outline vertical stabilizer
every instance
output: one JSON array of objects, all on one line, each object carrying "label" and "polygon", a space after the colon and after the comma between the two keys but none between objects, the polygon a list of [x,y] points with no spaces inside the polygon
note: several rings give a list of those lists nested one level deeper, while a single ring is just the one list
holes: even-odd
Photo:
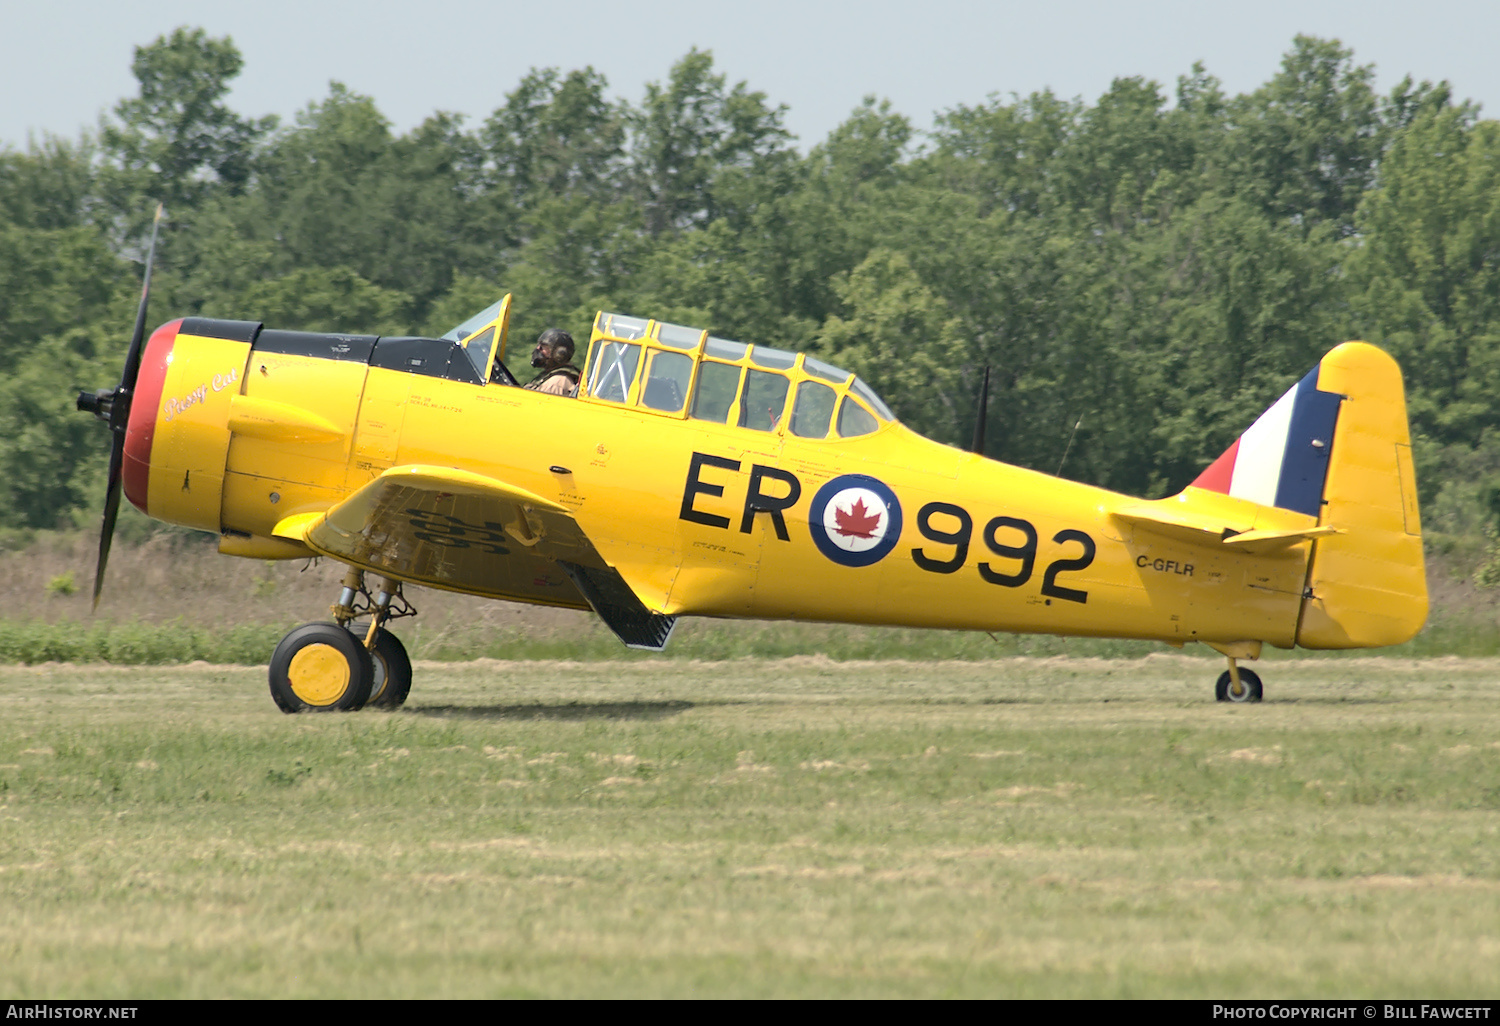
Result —
[{"label": "vertical stabilizer", "polygon": [[1192,486],[1271,506],[1319,517],[1330,459],[1330,449],[1341,406],[1341,396],[1319,386],[1321,363],[1290,389],[1193,482]]},{"label": "vertical stabilizer", "polygon": [[1348,342],[1329,352],[1314,373],[1319,393],[1341,395],[1322,494],[1319,522],[1340,532],[1314,542],[1296,643],[1304,647],[1325,649],[1387,646],[1410,640],[1425,622],[1428,605],[1415,479],[1401,373],[1396,361],[1378,348],[1361,342]]}]

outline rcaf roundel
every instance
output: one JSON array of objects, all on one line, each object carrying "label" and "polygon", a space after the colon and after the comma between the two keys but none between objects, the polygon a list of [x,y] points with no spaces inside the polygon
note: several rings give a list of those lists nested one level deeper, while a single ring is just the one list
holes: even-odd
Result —
[{"label": "rcaf roundel", "polygon": [[898,499],[890,488],[875,478],[863,475],[842,475],[824,484],[815,495],[809,511],[809,526],[814,541],[820,551],[831,560],[844,566],[861,567],[872,565],[888,555],[898,542],[902,526],[902,514]]}]

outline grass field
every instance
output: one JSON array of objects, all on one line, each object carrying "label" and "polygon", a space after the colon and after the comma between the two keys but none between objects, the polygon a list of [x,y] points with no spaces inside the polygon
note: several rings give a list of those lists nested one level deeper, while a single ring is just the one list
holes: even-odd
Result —
[{"label": "grass field", "polygon": [[1219,661],[1156,655],[1142,660],[1020,659],[932,663],[781,660],[420,663],[411,703],[398,713],[284,717],[270,706],[262,669],[200,665],[147,668],[45,666],[0,669],[0,992],[12,997],[969,996],[1494,996],[1500,951],[1500,660],[1284,660],[1261,667],[1269,701],[1251,708],[1211,702]]}]

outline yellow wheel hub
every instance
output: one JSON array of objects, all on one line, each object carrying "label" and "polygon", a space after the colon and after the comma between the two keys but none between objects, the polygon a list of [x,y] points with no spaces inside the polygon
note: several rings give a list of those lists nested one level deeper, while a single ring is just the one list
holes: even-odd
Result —
[{"label": "yellow wheel hub", "polygon": [[344,655],[332,646],[319,643],[303,647],[292,657],[287,673],[289,685],[298,698],[309,705],[324,706],[333,704],[346,692],[351,679],[351,669]]}]

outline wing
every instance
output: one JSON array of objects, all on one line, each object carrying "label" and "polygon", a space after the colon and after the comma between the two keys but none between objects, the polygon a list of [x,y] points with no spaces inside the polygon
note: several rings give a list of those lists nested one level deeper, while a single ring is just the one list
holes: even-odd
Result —
[{"label": "wing", "polygon": [[676,619],[648,609],[620,574],[606,562],[566,507],[493,478],[445,467],[414,465],[392,468],[327,512],[294,515],[277,524],[274,535],[300,541],[317,552],[369,571],[430,586],[489,597],[594,610],[627,646],[660,650],[665,645]]}]

